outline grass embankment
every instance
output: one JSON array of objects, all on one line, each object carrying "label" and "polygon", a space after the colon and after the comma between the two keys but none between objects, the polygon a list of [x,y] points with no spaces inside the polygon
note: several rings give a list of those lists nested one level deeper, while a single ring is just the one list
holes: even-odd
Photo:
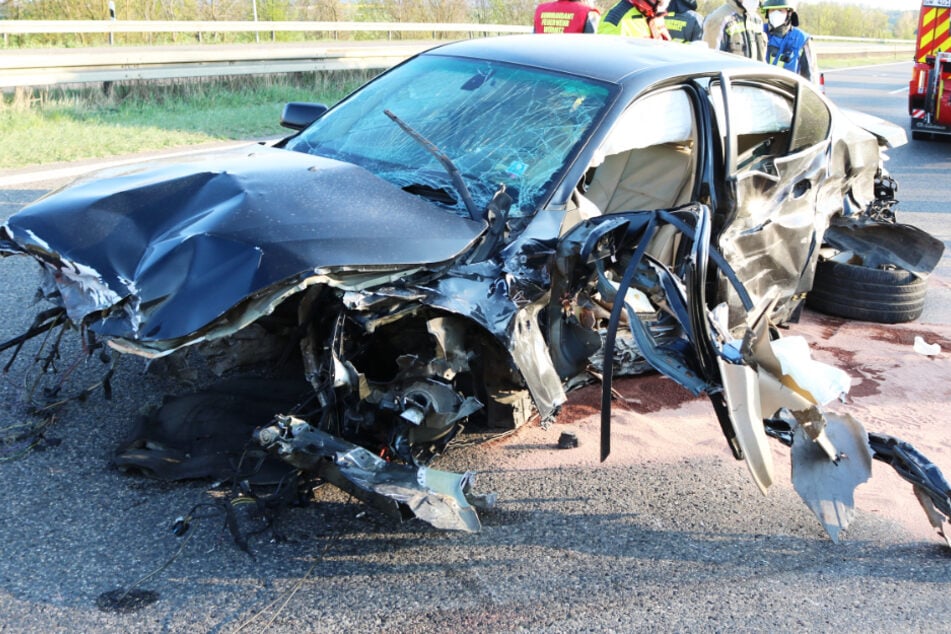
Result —
[{"label": "grass embankment", "polygon": [[246,78],[223,82],[179,84],[165,86],[149,85],[115,86],[107,93],[100,90],[67,91],[51,90],[24,92],[3,96],[0,106],[0,169],[18,168],[85,159],[98,158],[226,140],[249,140],[279,136],[290,132],[278,126],[281,109],[288,101],[312,101],[332,104],[366,81],[370,75],[346,73],[314,81],[286,79],[253,81]]},{"label": "grass embankment", "polygon": [[851,67],[887,64],[910,61],[911,59],[911,54],[902,56],[896,55],[878,55],[860,56],[836,58],[819,58],[818,63],[820,70],[828,70],[846,68]]}]

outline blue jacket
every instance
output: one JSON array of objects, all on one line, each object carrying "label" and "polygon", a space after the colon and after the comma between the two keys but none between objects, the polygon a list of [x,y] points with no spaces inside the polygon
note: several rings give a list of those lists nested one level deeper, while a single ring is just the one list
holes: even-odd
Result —
[{"label": "blue jacket", "polygon": [[781,65],[789,71],[800,73],[800,61],[809,37],[806,33],[795,27],[790,27],[783,36],[775,34],[775,30],[771,32],[767,26],[766,31],[768,36],[766,60],[771,65]]}]

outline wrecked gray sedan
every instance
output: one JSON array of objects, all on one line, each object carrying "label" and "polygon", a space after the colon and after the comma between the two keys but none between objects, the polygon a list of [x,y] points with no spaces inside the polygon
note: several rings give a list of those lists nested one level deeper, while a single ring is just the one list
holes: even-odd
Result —
[{"label": "wrecked gray sedan", "polygon": [[[904,131],[874,119],[859,127],[799,77],[748,60],[688,47],[618,38],[515,36],[455,43],[433,49],[386,72],[332,108],[290,103],[282,121],[297,133],[273,146],[128,167],[88,177],[25,208],[2,227],[2,253],[32,255],[42,266],[45,296],[55,305],[28,335],[63,320],[112,350],[153,360],[194,352],[207,354],[222,375],[254,363],[295,370],[307,386],[283,404],[261,397],[254,431],[240,436],[303,472],[345,488],[382,510],[452,529],[479,530],[477,508],[493,501],[473,491],[473,476],[429,468],[465,426],[518,427],[536,416],[543,424],[555,418],[571,389],[598,379],[603,384],[602,459],[609,454],[612,375],[655,370],[710,400],[729,447],[764,492],[773,481],[768,437],[791,446],[794,485],[834,540],[852,517],[852,490],[869,476],[873,457],[890,463],[914,486],[932,524],[944,536],[950,511],[948,484],[932,462],[898,439],[866,432],[857,420],[825,410],[849,385],[835,369],[814,363],[793,337],[781,338],[776,326],[796,319],[822,261],[903,273],[899,285],[921,285],[943,252],[941,242],[894,219],[894,184],[883,169],[883,148],[904,141]],[[124,458],[126,466],[175,463],[148,458],[147,443]],[[915,318],[913,307],[892,320]],[[201,473],[183,466],[182,477]]]}]

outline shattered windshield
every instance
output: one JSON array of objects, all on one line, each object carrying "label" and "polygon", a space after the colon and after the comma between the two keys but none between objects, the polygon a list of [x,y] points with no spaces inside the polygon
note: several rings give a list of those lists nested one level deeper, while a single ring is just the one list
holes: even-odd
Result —
[{"label": "shattered windshield", "polygon": [[419,195],[467,216],[463,197],[433,153],[384,113],[390,111],[450,159],[461,174],[476,206],[483,210],[502,183],[514,201],[510,216],[529,216],[539,206],[557,176],[604,109],[611,91],[609,86],[583,78],[488,61],[426,55],[391,71],[357,92],[287,144],[289,149],[354,163],[412,193]]}]

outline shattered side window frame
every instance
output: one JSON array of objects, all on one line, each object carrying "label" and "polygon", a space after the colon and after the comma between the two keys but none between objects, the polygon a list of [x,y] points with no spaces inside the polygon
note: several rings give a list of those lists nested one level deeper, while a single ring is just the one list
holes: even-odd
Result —
[{"label": "shattered side window frame", "polygon": [[[785,136],[782,141],[761,152],[759,156],[767,155],[772,158],[781,158],[791,156],[827,141],[832,132],[832,114],[821,96],[805,82],[794,82],[784,83],[773,77],[743,76],[727,76],[722,76],[730,95],[730,102],[725,109],[723,103],[723,84],[719,78],[713,78],[707,87],[724,151],[724,159],[728,158],[727,148],[730,141],[746,134],[768,134],[772,126],[772,132]],[[738,124],[749,123],[756,118],[737,113],[737,103],[743,103],[735,98],[737,91],[753,90],[778,97],[790,105],[788,127],[760,125],[757,129],[738,129]],[[740,156],[745,148],[737,140],[733,148],[735,163],[727,166],[727,173],[733,176],[754,169],[752,161],[748,159],[745,166]],[[730,128],[724,125],[724,112],[730,116]],[[781,122],[774,118],[773,123]]]},{"label": "shattered side window frame", "polygon": [[[679,82],[663,85],[641,93],[631,100],[609,126],[606,134],[597,145],[587,165],[584,180],[579,185],[582,217],[617,213],[637,209],[668,209],[676,207],[696,198],[700,179],[698,157],[701,137],[695,87]],[[662,120],[665,125],[651,125]]]},{"label": "shattered side window frame", "polygon": [[[796,92],[793,86],[779,84],[772,78],[723,75],[712,80],[708,87],[708,93],[723,146],[728,176],[734,178],[743,173],[760,170],[764,158],[778,158],[790,155],[790,141],[796,113]],[[723,104],[724,92],[728,93],[728,104]]]},{"label": "shattered side window frame", "polygon": [[831,134],[832,122],[832,115],[822,97],[803,81],[799,86],[795,106],[793,125],[790,142],[789,155],[817,145],[827,140]]},{"label": "shattered side window frame", "polygon": [[[613,124],[605,139],[601,143],[592,162],[592,166],[599,164],[605,157],[658,144],[671,143],[695,142],[697,138],[697,114],[684,84],[674,84],[639,96],[628,105]],[[664,121],[664,126],[650,126],[651,121]]]}]

